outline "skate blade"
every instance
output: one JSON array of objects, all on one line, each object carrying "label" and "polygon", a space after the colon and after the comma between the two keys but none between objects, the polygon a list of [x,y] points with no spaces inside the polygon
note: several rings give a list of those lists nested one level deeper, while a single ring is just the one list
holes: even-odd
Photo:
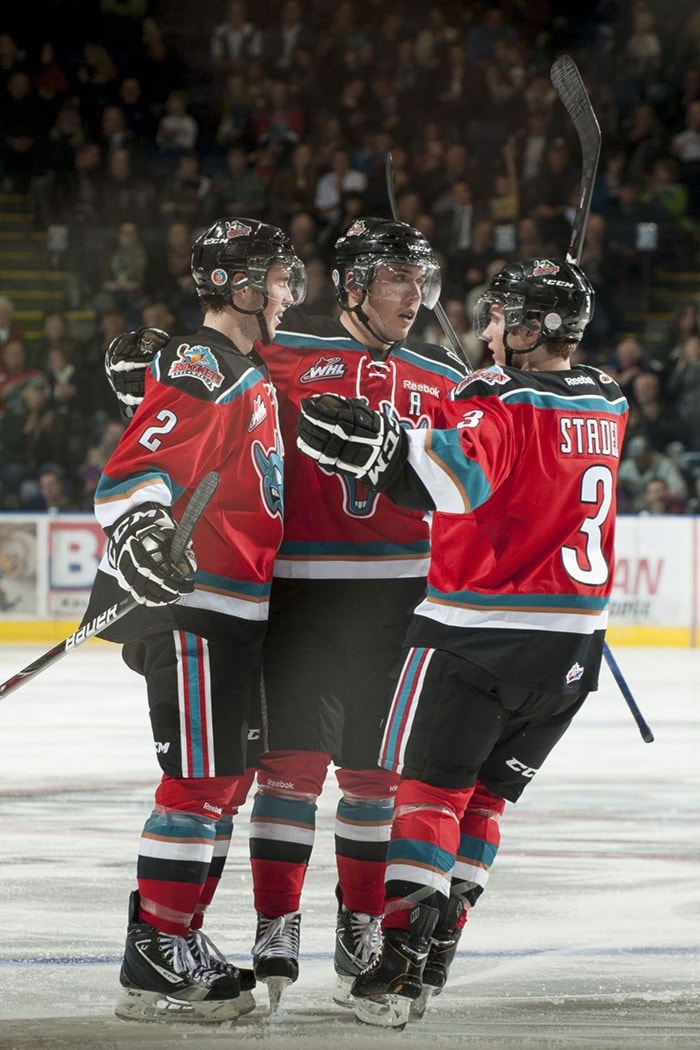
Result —
[{"label": "skate blade", "polygon": [[438,994],[438,989],[431,986],[424,985],[422,989],[420,997],[416,1000],[411,1001],[409,1016],[411,1020],[418,1020],[423,1018],[429,1002],[433,995]]},{"label": "skate blade", "polygon": [[241,1010],[240,997],[232,1000],[188,1001],[159,993],[134,989],[122,988],[115,1007],[115,1015],[124,1020],[164,1023],[184,1023],[204,1025],[211,1024],[220,1024],[235,1020],[243,1013],[249,1012],[256,1005]]},{"label": "skate blade", "polygon": [[403,996],[393,995],[386,995],[379,999],[371,999],[354,997],[353,1002],[356,1021],[366,1024],[402,1030],[405,1026],[409,1019],[412,1000]]},{"label": "skate blade", "polygon": [[271,1015],[276,1013],[279,1008],[282,995],[286,988],[294,982],[289,977],[271,976],[262,979],[267,986],[269,999],[269,1011]]},{"label": "skate blade", "polygon": [[351,994],[351,989],[354,982],[353,977],[336,974],[336,983],[332,998],[334,1003],[339,1006],[346,1008],[352,1008],[354,1004],[354,1000]]}]

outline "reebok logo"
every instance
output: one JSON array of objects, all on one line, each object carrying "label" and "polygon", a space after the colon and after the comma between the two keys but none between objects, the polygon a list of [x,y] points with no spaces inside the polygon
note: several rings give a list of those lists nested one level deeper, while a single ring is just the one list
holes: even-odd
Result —
[{"label": "reebok logo", "polygon": [[202,808],[207,811],[212,813],[219,817],[222,815],[222,809],[207,802],[204,802]]},{"label": "reebok logo", "polygon": [[575,376],[573,377],[565,377],[565,383],[570,386],[587,385],[595,386],[595,381],[592,377],[586,376]]},{"label": "reebok logo", "polygon": [[295,786],[294,782],[288,782],[276,780],[267,780],[267,786],[271,787],[294,790]]}]

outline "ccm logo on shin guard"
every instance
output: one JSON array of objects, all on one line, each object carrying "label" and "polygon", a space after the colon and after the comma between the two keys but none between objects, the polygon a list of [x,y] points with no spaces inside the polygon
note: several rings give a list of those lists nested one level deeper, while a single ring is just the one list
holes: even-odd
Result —
[{"label": "ccm logo on shin guard", "polygon": [[504,764],[524,777],[529,779],[533,777],[538,770],[539,769],[527,766],[517,758],[513,757]]}]

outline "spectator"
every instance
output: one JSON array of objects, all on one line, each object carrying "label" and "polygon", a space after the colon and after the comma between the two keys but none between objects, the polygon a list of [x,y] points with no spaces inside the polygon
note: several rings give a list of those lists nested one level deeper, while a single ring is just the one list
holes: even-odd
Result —
[{"label": "spectator", "polygon": [[671,442],[680,442],[685,445],[689,437],[688,425],[678,412],[674,404],[663,400],[660,374],[644,369],[637,373],[631,380],[631,394],[630,411],[627,432],[630,437],[639,434],[646,436],[652,449],[656,451],[664,451]]},{"label": "spectator", "polygon": [[6,509],[21,509],[36,496],[38,489],[37,479],[40,470],[48,462],[57,463],[65,467],[68,463],[68,434],[63,420],[58,418],[52,401],[49,382],[43,375],[36,375],[23,384],[20,399],[0,417],[0,447],[3,451],[0,463],[0,482]]},{"label": "spectator", "polygon": [[38,491],[34,499],[25,502],[24,507],[34,511],[44,511],[51,514],[64,513],[74,513],[81,509],[73,496],[72,487],[63,467],[57,464],[47,463],[39,472],[37,481]]},{"label": "spectator", "polygon": [[291,98],[288,84],[282,78],[270,81],[268,103],[254,118],[254,129],[257,145],[271,145],[276,147],[279,156],[283,155],[284,149],[300,142],[306,132],[307,121],[306,114]]},{"label": "spectator", "polygon": [[661,479],[666,482],[670,497],[684,504],[688,496],[687,485],[680,471],[671,458],[663,453],[653,450],[648,439],[640,434],[629,439],[624,446],[618,474],[618,486],[623,498],[622,510],[633,508],[636,500],[642,496],[647,482],[651,479]]},{"label": "spectator", "polygon": [[623,336],[615,346],[613,360],[606,365],[606,369],[612,377],[616,379],[628,401],[633,405],[633,395],[632,382],[635,377],[646,370],[646,357],[645,350],[639,339],[633,336]]},{"label": "spectator", "polygon": [[30,379],[41,378],[41,371],[29,364],[24,341],[20,338],[8,341],[2,352],[2,358],[0,362],[0,412],[5,412],[8,407],[12,407],[20,402],[23,388]]},{"label": "spectator", "polygon": [[255,137],[252,108],[248,96],[244,77],[239,73],[234,73],[227,78],[226,91],[221,104],[221,113],[216,132],[216,141],[219,146],[227,149],[231,146],[240,146],[247,152],[251,152],[255,145]]},{"label": "spectator", "polygon": [[201,173],[198,155],[193,151],[180,153],[175,173],[164,181],[161,187],[159,208],[162,219],[169,223],[178,219],[194,226],[205,224],[210,206],[211,179]]},{"label": "spectator", "polygon": [[685,442],[689,450],[700,452],[700,335],[696,333],[686,337],[674,359],[672,370],[666,376],[666,392],[685,428]]},{"label": "spectator", "polygon": [[275,21],[263,35],[262,56],[266,69],[285,73],[291,67],[295,47],[300,43],[310,44],[313,36],[310,26],[304,23],[302,16],[302,7],[298,0],[285,0],[279,20]]},{"label": "spectator", "polygon": [[646,481],[642,494],[634,501],[633,510],[640,515],[682,514],[686,511],[684,502],[671,496],[667,481],[660,477],[653,477]]},{"label": "spectator", "polygon": [[46,130],[49,119],[49,111],[42,111],[28,74],[17,68],[10,76],[0,100],[0,120],[2,128],[0,135],[0,188],[3,192],[27,193],[34,168],[34,150],[41,133]]},{"label": "spectator", "polygon": [[247,217],[262,219],[266,213],[267,195],[267,185],[257,172],[249,165],[247,152],[240,146],[233,146],[228,149],[226,156],[226,171],[214,177],[213,184],[213,202],[207,207],[210,214],[243,215]]},{"label": "spectator", "polygon": [[46,365],[48,356],[53,350],[57,350],[65,354],[67,358],[72,359],[76,348],[75,340],[69,335],[65,313],[59,310],[50,310],[45,313],[42,323],[42,336],[37,347],[35,356],[36,362]]},{"label": "spectator", "polygon": [[330,170],[319,178],[314,202],[316,210],[322,223],[327,224],[339,219],[342,213],[342,194],[354,191],[361,194],[365,190],[367,183],[367,175],[351,168],[349,150],[345,148],[338,148],[333,151]]},{"label": "spectator", "polygon": [[252,22],[248,20],[247,5],[240,0],[233,0],[228,4],[226,21],[217,25],[212,34],[210,42],[210,54],[213,68],[216,74],[226,75],[243,69],[248,58],[261,56],[261,35]]},{"label": "spectator", "polygon": [[267,220],[286,229],[292,217],[302,212],[311,212],[314,206],[318,177],[310,145],[305,139],[293,148],[289,160],[275,173],[269,192],[270,208]]},{"label": "spectator", "polygon": [[102,278],[101,289],[104,294],[97,297],[96,304],[98,309],[113,305],[125,310],[134,306],[143,295],[146,269],[148,259],[146,251],[142,243],[138,226],[132,222],[124,222],[118,228],[114,244],[105,254],[102,261]]},{"label": "spectator", "polygon": [[23,339],[23,333],[14,323],[14,303],[6,296],[0,295],[0,367],[2,367],[3,361],[2,356],[5,348],[8,342]]},{"label": "spectator", "polygon": [[668,152],[668,137],[652,104],[646,101],[640,101],[633,108],[629,124],[623,138],[623,145],[627,159],[626,170],[626,177],[642,180],[650,173],[654,162]]},{"label": "spectator", "polygon": [[110,151],[107,160],[107,170],[99,184],[98,213],[102,225],[116,229],[122,222],[134,222],[140,227],[153,225],[155,218],[155,187],[151,181],[135,173],[131,152],[123,147]]},{"label": "spectator", "polygon": [[581,174],[572,161],[564,138],[556,138],[546,148],[543,169],[536,178],[522,181],[522,212],[532,215],[537,221],[540,232],[544,241],[563,246],[568,243],[571,229],[569,215],[573,199],[577,198]]},{"label": "spectator", "polygon": [[171,163],[176,163],[180,155],[194,151],[199,131],[198,123],[189,111],[189,95],[184,89],[170,91],[166,103],[165,112],[159,122],[156,134],[156,144],[162,158],[169,168]]}]

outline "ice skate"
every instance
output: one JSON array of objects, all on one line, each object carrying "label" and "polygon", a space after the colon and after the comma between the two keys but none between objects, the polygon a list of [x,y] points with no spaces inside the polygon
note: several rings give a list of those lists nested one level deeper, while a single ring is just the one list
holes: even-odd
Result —
[{"label": "ice skate", "polygon": [[409,915],[409,931],[389,929],[384,931],[384,941],[381,953],[356,977],[351,989],[356,1018],[363,1023],[402,1030],[409,1019],[411,1003],[420,998],[422,990],[422,974],[429,951],[431,935],[439,916],[438,910],[425,905],[418,905]]},{"label": "ice skate", "polygon": [[208,1024],[220,1023],[234,1020],[250,1009],[241,999],[241,989],[238,979],[231,974],[197,964],[184,937],[162,933],[150,924],[138,920],[139,899],[136,891],[130,899],[126,946],[120,973],[121,991],[114,1011],[119,1018],[132,1020]]},{"label": "ice skate", "polygon": [[258,913],[256,940],[252,950],[255,978],[267,984],[271,1014],[278,1010],[282,994],[288,986],[297,980],[299,971],[298,963],[301,915],[296,912],[272,918]]},{"label": "ice skate", "polygon": [[343,904],[341,889],[337,887],[336,891],[339,907],[337,916],[334,964],[336,975],[336,982],[333,998],[335,1004],[346,1007],[352,1007],[353,1003],[350,992],[354,980],[364,968],[368,966],[380,952],[382,944],[381,915],[374,916],[349,910]]},{"label": "ice skate", "polygon": [[451,897],[444,916],[438,923],[433,934],[428,955],[422,976],[423,989],[420,997],[411,1004],[410,1019],[421,1019],[424,1014],[431,997],[440,994],[446,983],[449,969],[455,957],[463,928],[456,929],[456,924],[464,909],[464,900],[459,897]]},{"label": "ice skate", "polygon": [[191,930],[187,938],[187,943],[196,964],[201,968],[218,971],[223,974],[232,976],[238,980],[241,990],[240,1001],[241,1013],[251,1012],[256,1006],[252,991],[256,984],[255,976],[252,969],[239,968],[229,961],[214,943],[202,930]]}]

